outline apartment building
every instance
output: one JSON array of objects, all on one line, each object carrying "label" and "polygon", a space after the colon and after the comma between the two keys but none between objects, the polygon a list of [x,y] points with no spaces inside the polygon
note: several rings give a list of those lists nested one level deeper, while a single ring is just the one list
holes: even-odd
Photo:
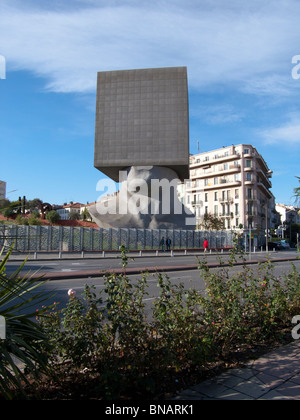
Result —
[{"label": "apartment building", "polygon": [[276,204],[276,210],[278,214],[279,212],[280,218],[280,224],[282,225],[290,223],[300,223],[300,208],[289,205],[280,204]]},{"label": "apartment building", "polygon": [[190,156],[190,180],[185,183],[184,204],[196,214],[198,228],[203,222],[204,214],[210,214],[222,220],[224,229],[252,229],[260,233],[271,226],[272,215],[275,211],[275,202],[273,194],[270,190],[272,186],[271,182],[272,172],[263,158],[253,146],[244,144],[235,145],[204,153]]},{"label": "apartment building", "polygon": [[6,182],[2,181],[0,181],[0,199],[5,199],[6,197]]},{"label": "apartment building", "polygon": [[71,202],[69,204],[65,203],[61,206],[55,206],[53,207],[57,212],[60,216],[60,219],[63,220],[68,220],[69,218],[70,213],[72,212],[76,213],[81,214],[81,207],[84,206],[83,204],[76,202],[77,203]]}]

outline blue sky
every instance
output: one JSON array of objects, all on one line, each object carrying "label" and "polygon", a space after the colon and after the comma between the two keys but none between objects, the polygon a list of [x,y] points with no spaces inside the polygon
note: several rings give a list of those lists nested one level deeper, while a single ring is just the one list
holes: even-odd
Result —
[{"label": "blue sky", "polygon": [[95,201],[101,193],[96,190],[97,181],[104,176],[93,167],[96,87],[97,71],[155,67],[186,66],[188,70],[190,116],[190,153],[196,153],[198,141],[201,153],[232,144],[248,143],[254,145],[263,156],[273,172],[273,192],[277,202],[293,204],[293,188],[298,185],[300,146],[300,79],[292,78],[292,57],[300,54],[300,2],[296,0],[253,0],[249,2],[238,0],[147,0],[0,0],[0,54],[6,58],[6,79],[0,80],[0,179],[7,182],[8,196],[12,200],[24,195],[29,199],[38,198],[51,203]]}]

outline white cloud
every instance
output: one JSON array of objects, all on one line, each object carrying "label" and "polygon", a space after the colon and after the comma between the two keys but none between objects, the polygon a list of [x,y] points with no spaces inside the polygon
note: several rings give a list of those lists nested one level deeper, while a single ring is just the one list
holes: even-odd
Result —
[{"label": "white cloud", "polygon": [[0,28],[0,53],[7,58],[7,69],[25,69],[46,78],[46,89],[58,92],[95,92],[96,71],[134,68],[187,65],[189,73],[189,86],[206,90],[212,86],[230,83],[247,93],[268,95],[273,94],[286,96],[291,93],[291,86],[286,80],[291,70],[291,57],[299,52],[299,20],[300,4],[295,0],[260,2],[256,0],[250,2],[211,0],[194,1],[164,0],[148,2],[133,0],[98,0],[56,1],[43,3],[33,0],[3,0],[0,6],[1,19]]},{"label": "white cloud", "polygon": [[300,117],[294,114],[289,116],[289,120],[283,124],[276,127],[271,127],[268,129],[263,130],[259,132],[259,136],[263,139],[265,143],[269,144],[273,144],[286,145],[287,143],[291,145],[300,145]]},{"label": "white cloud", "polygon": [[240,121],[244,118],[244,114],[236,109],[232,105],[226,104],[228,105],[215,105],[199,106],[195,104],[190,110],[190,116],[196,118],[201,122],[203,120],[208,123],[212,125],[227,124],[235,123]]}]

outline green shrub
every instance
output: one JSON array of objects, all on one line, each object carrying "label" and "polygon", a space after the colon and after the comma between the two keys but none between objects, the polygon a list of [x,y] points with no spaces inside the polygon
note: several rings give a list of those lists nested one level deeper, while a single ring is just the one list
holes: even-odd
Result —
[{"label": "green shrub", "polygon": [[[50,339],[51,349],[46,350],[54,365],[58,362],[64,362],[66,371],[88,371],[93,378],[97,377],[97,396],[104,398],[116,398],[136,392],[153,397],[166,376],[172,377],[183,372],[199,370],[209,361],[225,358],[234,350],[245,344],[257,343],[280,338],[285,328],[289,326],[293,315],[300,312],[300,274],[293,265],[291,271],[281,278],[276,277],[270,262],[261,265],[256,269],[251,269],[245,264],[238,273],[232,275],[229,268],[222,267],[216,273],[209,269],[205,260],[199,263],[199,271],[206,285],[205,291],[198,291],[192,288],[186,290],[182,284],[172,284],[168,276],[158,273],[156,277],[159,291],[158,297],[153,298],[151,314],[147,316],[144,302],[148,294],[147,273],[142,274],[140,279],[134,284],[126,272],[128,261],[125,248],[121,247],[123,272],[119,275],[115,273],[106,274],[104,287],[97,298],[93,287],[86,286],[82,297],[77,296],[71,289],[69,293],[69,301],[65,308],[58,310],[55,306],[38,318],[44,332]],[[238,256],[234,251],[229,260],[232,267]]]}]

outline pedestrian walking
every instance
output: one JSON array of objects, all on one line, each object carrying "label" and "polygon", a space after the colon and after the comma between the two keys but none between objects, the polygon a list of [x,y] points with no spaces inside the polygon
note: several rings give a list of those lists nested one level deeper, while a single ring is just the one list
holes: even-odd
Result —
[{"label": "pedestrian walking", "polygon": [[209,245],[208,241],[205,237],[204,243],[203,241],[204,252],[207,252]]},{"label": "pedestrian walking", "polygon": [[170,250],[171,244],[171,239],[169,238],[167,238],[166,241],[167,250]]},{"label": "pedestrian walking", "polygon": [[165,249],[165,240],[163,236],[160,242],[161,249],[164,253]]}]

